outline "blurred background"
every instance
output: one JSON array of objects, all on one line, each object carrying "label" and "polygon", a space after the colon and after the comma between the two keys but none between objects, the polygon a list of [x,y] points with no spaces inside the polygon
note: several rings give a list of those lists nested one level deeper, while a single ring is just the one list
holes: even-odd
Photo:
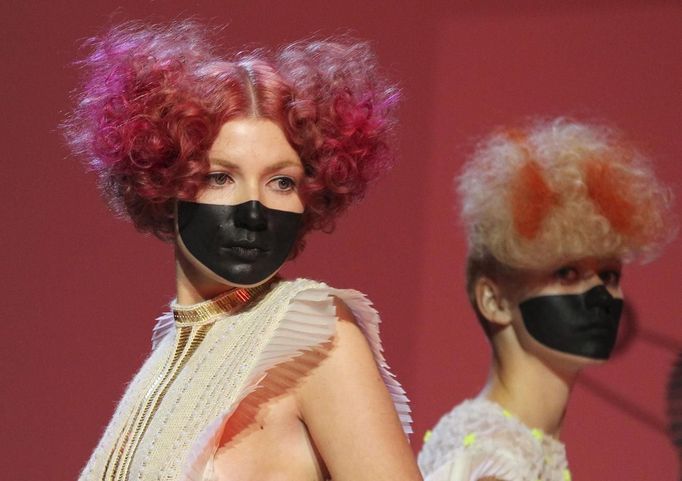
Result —
[{"label": "blurred background", "polygon": [[[125,385],[150,350],[150,330],[175,293],[172,248],[111,217],[97,193],[94,177],[67,153],[56,127],[71,106],[70,91],[77,86],[78,73],[74,65],[82,41],[112,24],[131,19],[163,21],[192,16],[215,25],[227,25],[221,38],[228,51],[245,46],[275,46],[304,37],[349,32],[372,43],[388,75],[400,83],[403,93],[399,139],[399,164],[341,221],[333,235],[313,234],[303,255],[284,270],[288,276],[305,276],[366,292],[381,312],[385,354],[413,401],[415,451],[420,448],[424,432],[455,404],[476,394],[485,380],[490,351],[467,303],[463,285],[464,238],[456,220],[451,180],[478,138],[497,125],[514,123],[530,115],[566,115],[612,122],[630,133],[633,139],[656,159],[658,172],[672,184],[679,199],[682,176],[682,5],[677,1],[431,1],[263,1],[123,0],[103,2],[5,0],[0,7],[2,86],[1,265],[0,290],[5,296],[5,343],[0,353],[2,443],[0,470],[3,480],[75,480],[109,419]],[[628,268],[623,285],[629,303],[621,349],[611,363],[586,370],[575,390],[562,434],[575,480],[624,480],[675,479],[678,459],[667,435],[665,389],[677,352],[682,350],[680,275],[682,248],[678,239],[654,264]]]}]

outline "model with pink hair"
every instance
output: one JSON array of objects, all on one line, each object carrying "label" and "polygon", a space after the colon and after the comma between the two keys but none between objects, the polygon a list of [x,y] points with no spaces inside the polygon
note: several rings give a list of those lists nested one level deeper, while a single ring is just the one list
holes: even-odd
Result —
[{"label": "model with pink hair", "polygon": [[558,438],[573,384],[582,368],[607,360],[614,346],[622,307],[621,268],[624,262],[653,259],[675,233],[670,191],[655,178],[649,160],[613,128],[562,119],[535,122],[518,129],[497,130],[480,144],[458,179],[462,219],[468,233],[467,288],[471,304],[492,347],[492,364],[487,384],[477,398],[463,402],[441,419],[425,442],[418,462],[427,481],[571,481],[564,446]]},{"label": "model with pink hair", "polygon": [[404,392],[388,370],[378,336],[378,315],[364,295],[304,279],[287,281],[276,274],[284,262],[302,251],[305,234],[312,229],[331,230],[338,215],[364,196],[367,186],[391,166],[392,154],[388,144],[398,92],[380,76],[368,45],[350,40],[297,42],[274,52],[257,50],[228,57],[218,56],[202,26],[189,21],[168,25],[125,24],[89,41],[90,53],[81,63],[86,75],[75,109],[64,125],[68,141],[98,175],[104,196],[115,213],[133,222],[136,228],[175,245],[177,298],[153,330],[153,350],[128,387],[80,479],[84,481],[173,480],[420,480],[405,433],[409,431],[410,416]]}]

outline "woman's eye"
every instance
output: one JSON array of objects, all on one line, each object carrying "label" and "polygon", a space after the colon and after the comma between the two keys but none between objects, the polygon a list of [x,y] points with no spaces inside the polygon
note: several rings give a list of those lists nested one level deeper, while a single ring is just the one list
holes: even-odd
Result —
[{"label": "woman's eye", "polygon": [[578,280],[578,271],[574,267],[566,266],[555,271],[553,275],[556,279],[563,283],[570,283]]},{"label": "woman's eye", "polygon": [[294,189],[296,185],[295,181],[288,177],[278,177],[271,181],[276,189],[280,191],[290,191]]},{"label": "woman's eye", "polygon": [[599,276],[603,283],[608,286],[618,286],[620,282],[621,276],[621,272],[617,270],[606,270],[599,272]]},{"label": "woman's eye", "polygon": [[226,173],[218,172],[216,173],[211,173],[207,175],[207,183],[211,186],[222,186],[228,183],[231,177]]}]

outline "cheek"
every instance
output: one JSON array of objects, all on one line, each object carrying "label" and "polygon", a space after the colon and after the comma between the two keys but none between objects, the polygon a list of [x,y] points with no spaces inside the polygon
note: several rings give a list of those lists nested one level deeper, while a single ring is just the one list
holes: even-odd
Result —
[{"label": "cheek", "polygon": [[533,339],[528,332],[523,322],[522,316],[519,308],[516,305],[512,310],[512,320],[511,324],[517,339],[520,345],[524,350],[528,351],[532,349],[534,343]]},{"label": "cheek", "polygon": [[293,193],[289,195],[284,195],[276,193],[272,193],[265,196],[262,202],[267,208],[278,210],[297,213],[303,213],[305,209],[304,203],[299,193]]},{"label": "cheek", "polygon": [[300,194],[296,192],[296,194],[291,196],[290,205],[290,211],[300,213],[304,212],[305,208],[305,206],[302,198]]},{"label": "cheek", "polygon": [[543,357],[549,348],[548,348],[536,340],[529,332],[524,324],[522,314],[517,304],[512,310],[512,326],[518,343],[524,352],[531,354],[537,357]]},{"label": "cheek", "polygon": [[206,187],[199,191],[195,199],[195,202],[208,204],[223,205],[230,205],[234,204],[232,197],[232,189],[225,187],[218,189],[214,189]]},{"label": "cheek", "polygon": [[586,366],[603,363],[606,360],[597,359],[575,355],[556,350],[541,343],[533,337],[529,333],[524,324],[521,312],[517,304],[512,311],[512,326],[519,345],[524,353],[554,368],[567,373],[576,373]]},{"label": "cheek", "polygon": [[618,286],[606,286],[609,292],[614,298],[619,299],[623,299],[623,294],[622,289],[619,284]]},{"label": "cheek", "polygon": [[[552,280],[542,284],[537,285],[536,287],[525,292],[523,294],[520,298],[519,303],[530,298],[543,296],[564,295],[574,295],[583,293],[598,285],[593,278],[589,280],[582,280],[570,282],[563,282],[559,280]],[[609,288],[613,296],[614,292]]]}]

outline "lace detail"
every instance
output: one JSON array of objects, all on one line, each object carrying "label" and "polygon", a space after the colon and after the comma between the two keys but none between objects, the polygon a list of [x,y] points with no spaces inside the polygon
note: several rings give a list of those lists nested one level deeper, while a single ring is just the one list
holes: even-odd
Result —
[{"label": "lace detail", "polygon": [[570,481],[564,444],[538,430],[529,428],[495,403],[484,399],[475,399],[464,402],[442,417],[433,430],[419,455],[418,462],[426,481],[475,481],[484,477],[492,477],[507,481]]}]

